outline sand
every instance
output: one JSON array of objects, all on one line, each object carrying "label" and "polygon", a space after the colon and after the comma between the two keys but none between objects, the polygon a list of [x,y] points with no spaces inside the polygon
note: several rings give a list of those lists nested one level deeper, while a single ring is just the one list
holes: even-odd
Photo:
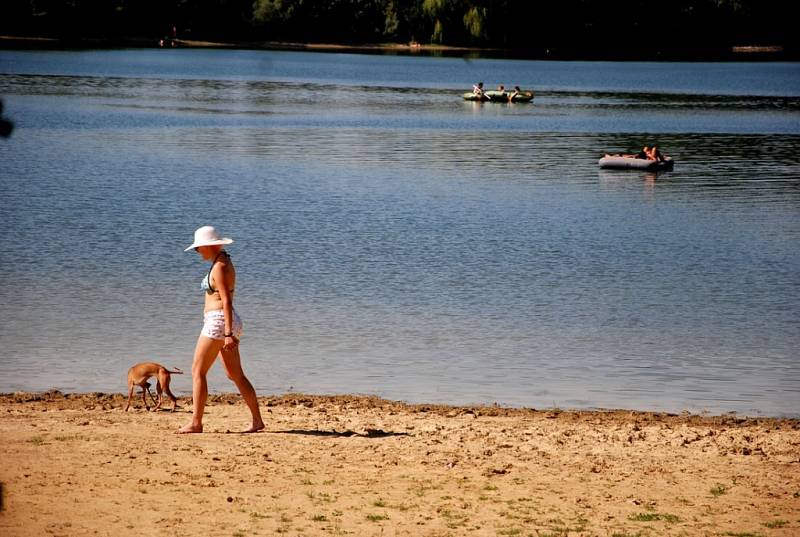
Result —
[{"label": "sand", "polygon": [[292,395],[260,398],[268,429],[258,434],[237,434],[249,425],[249,412],[236,395],[211,396],[202,435],[175,435],[174,431],[189,420],[189,400],[181,399],[178,412],[134,410],[124,413],[125,397],[120,394],[0,394],[0,479],[3,489],[0,536],[162,535],[247,536],[253,535],[458,536],[800,536],[800,419],[748,419],[732,415],[709,417],[624,411],[573,411],[410,405],[368,397]]}]

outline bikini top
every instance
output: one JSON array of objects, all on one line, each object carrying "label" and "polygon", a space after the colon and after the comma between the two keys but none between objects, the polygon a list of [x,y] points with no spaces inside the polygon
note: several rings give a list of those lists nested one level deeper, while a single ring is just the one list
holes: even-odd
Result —
[{"label": "bikini top", "polygon": [[[224,255],[230,259],[230,255],[225,251],[221,251],[215,258],[211,265],[211,266],[201,282],[201,289],[208,294],[212,294],[217,293],[217,290],[212,287],[210,282],[211,272],[214,266],[221,255]],[[233,288],[229,291],[233,292]]]}]

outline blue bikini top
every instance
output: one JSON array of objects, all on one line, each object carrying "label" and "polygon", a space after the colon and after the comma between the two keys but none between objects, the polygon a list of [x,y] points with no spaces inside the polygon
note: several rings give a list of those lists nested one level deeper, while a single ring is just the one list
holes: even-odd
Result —
[{"label": "blue bikini top", "polygon": [[201,282],[201,289],[207,293],[207,294],[211,294],[215,292],[215,290],[211,287],[209,279],[211,273],[207,273],[204,277]]},{"label": "blue bikini top", "polygon": [[220,256],[224,255],[229,258],[231,258],[229,254],[223,250],[217,255],[211,265],[211,266],[201,282],[201,289],[208,294],[212,294],[218,291],[211,286],[210,281],[211,272],[213,268]]}]

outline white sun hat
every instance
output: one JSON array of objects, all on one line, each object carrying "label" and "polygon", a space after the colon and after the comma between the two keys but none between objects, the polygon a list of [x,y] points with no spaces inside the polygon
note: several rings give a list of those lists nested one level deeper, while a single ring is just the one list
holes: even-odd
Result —
[{"label": "white sun hat", "polygon": [[222,245],[230,244],[234,242],[231,238],[222,238],[214,226],[204,226],[196,229],[194,236],[194,242],[187,248],[183,251],[188,251],[197,248],[201,246]]}]

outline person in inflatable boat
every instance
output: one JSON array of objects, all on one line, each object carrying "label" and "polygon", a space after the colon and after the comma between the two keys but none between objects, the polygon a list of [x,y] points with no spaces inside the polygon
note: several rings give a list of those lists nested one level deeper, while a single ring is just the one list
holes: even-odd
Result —
[{"label": "person in inflatable boat", "polygon": [[655,146],[651,148],[647,146],[643,146],[642,150],[635,154],[626,154],[622,153],[610,154],[606,153],[605,156],[628,158],[646,160],[651,160],[660,162],[664,162],[666,159],[665,155]]},{"label": "person in inflatable boat", "polygon": [[654,146],[648,150],[646,146],[645,146],[644,150],[647,160],[651,160],[661,162],[665,162],[665,156],[658,150],[657,146]]}]

